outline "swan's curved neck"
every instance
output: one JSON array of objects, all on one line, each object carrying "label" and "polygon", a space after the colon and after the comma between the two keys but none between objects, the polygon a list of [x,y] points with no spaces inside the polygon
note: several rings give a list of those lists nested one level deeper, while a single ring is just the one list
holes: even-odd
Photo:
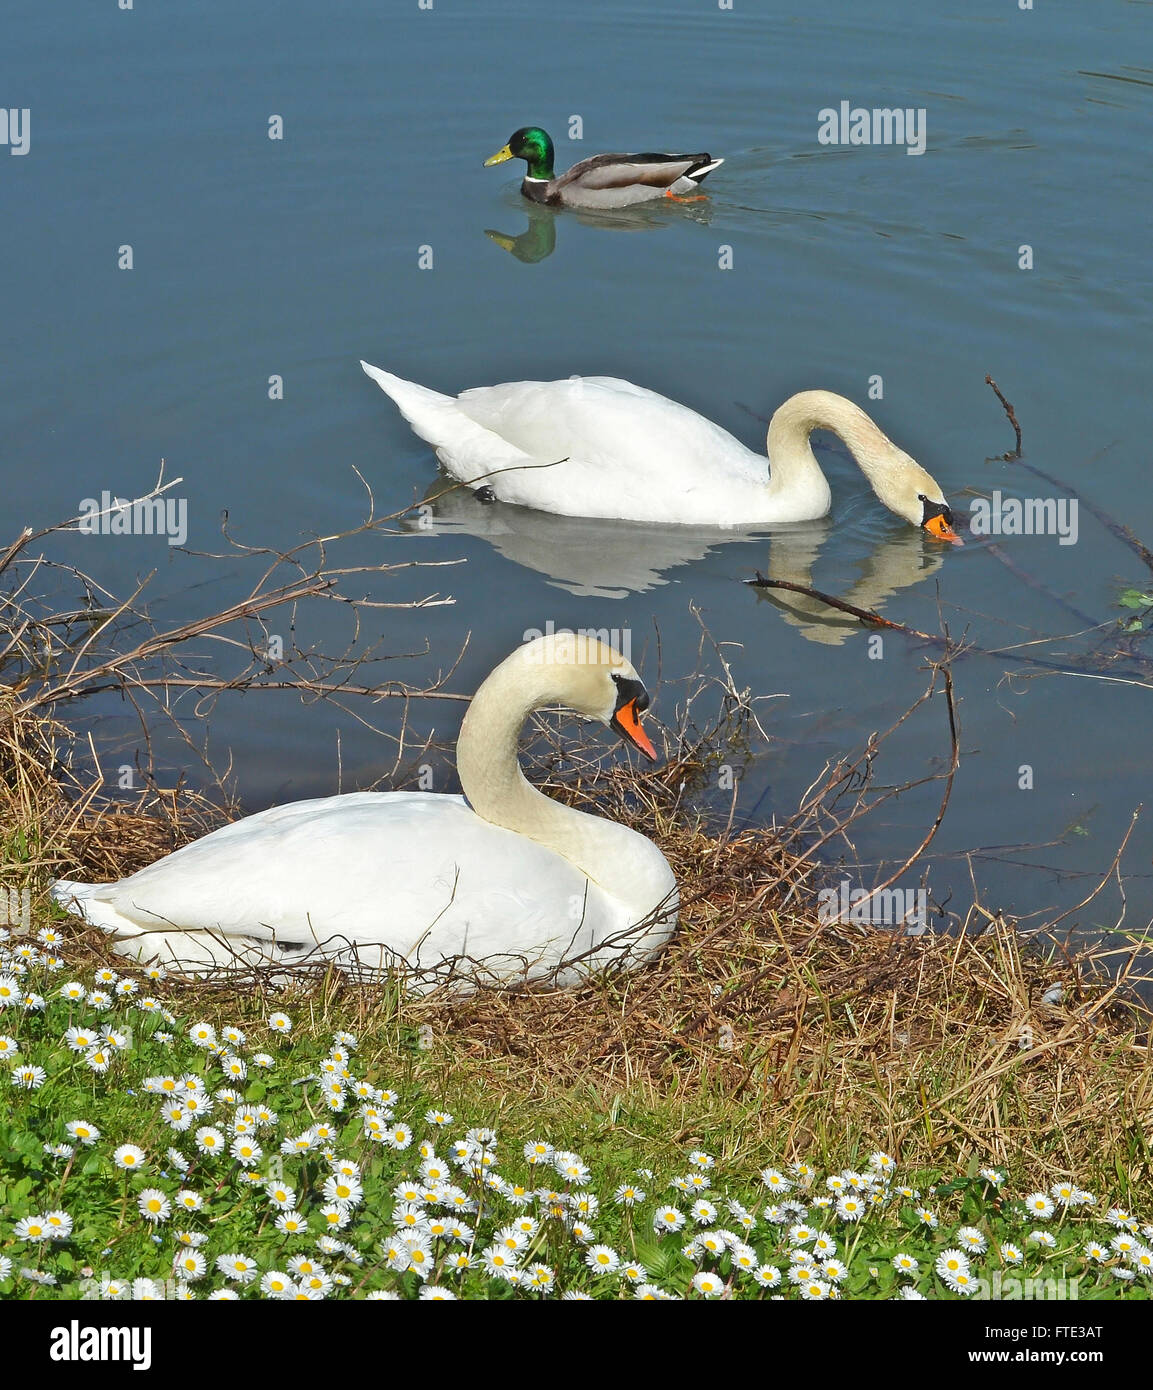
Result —
[{"label": "swan's curved neck", "polygon": [[531,660],[531,647],[523,648],[495,669],[476,693],[464,718],[457,745],[457,766],[462,788],[473,811],[483,819],[545,845],[577,866],[591,880],[636,911],[636,921],[648,914],[667,888],[656,892],[656,880],[669,872],[664,859],[650,842],[627,827],[562,805],[535,789],[522,774],[518,758],[518,737],[528,714],[544,706],[565,703],[565,692],[557,677],[564,668]]},{"label": "swan's curved neck", "polygon": [[896,448],[866,412],[847,399],[831,392],[815,390],[798,393],[783,403],[774,414],[769,425],[767,447],[770,464],[769,494],[793,494],[800,491],[823,492],[828,498],[828,484],[812,450],[808,437],[815,428],[827,429],[838,435],[848,448],[875,491],[884,487]]}]

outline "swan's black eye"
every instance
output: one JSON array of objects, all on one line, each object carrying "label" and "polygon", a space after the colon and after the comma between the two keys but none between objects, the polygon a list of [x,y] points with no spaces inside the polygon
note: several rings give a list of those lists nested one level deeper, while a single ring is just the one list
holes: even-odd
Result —
[{"label": "swan's black eye", "polygon": [[926,495],[922,494],[918,494],[918,500],[923,502],[927,501]]}]

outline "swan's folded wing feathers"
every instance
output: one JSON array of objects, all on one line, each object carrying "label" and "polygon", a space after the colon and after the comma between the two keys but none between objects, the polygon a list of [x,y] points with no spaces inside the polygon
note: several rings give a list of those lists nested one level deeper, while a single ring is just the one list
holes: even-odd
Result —
[{"label": "swan's folded wing feathers", "polygon": [[571,919],[571,900],[586,894],[586,876],[550,849],[478,819],[460,797],[421,793],[363,794],[277,807],[223,828],[125,880],[93,890],[90,896],[139,929],[164,931],[166,924],[179,923],[183,931],[274,943],[286,961],[329,943],[355,945],[364,964],[375,947],[388,947],[382,965],[403,956],[422,966],[453,956],[526,955],[535,958],[568,934],[605,930],[605,896],[593,887],[587,921]]},{"label": "swan's folded wing feathers", "polygon": [[[553,468],[512,473],[493,486],[500,499],[574,515],[682,520],[685,500],[699,495],[702,513],[695,521],[732,522],[733,511],[717,516],[716,491],[721,488],[748,489],[750,506],[762,498],[768,479],[768,464],[715,423],[670,399],[616,378],[592,377],[549,382],[519,382],[465,391],[460,398],[461,409],[475,422],[538,461],[566,460]],[[667,518],[660,513],[667,506],[672,514]]]}]

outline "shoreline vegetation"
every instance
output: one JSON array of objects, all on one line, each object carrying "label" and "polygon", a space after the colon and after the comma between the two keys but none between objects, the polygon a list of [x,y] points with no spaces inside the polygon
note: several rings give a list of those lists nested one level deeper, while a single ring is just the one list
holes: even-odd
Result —
[{"label": "shoreline vegetation", "polygon": [[[381,675],[378,650],[353,644],[370,609],[452,602],[439,594],[346,598],[351,570],[328,559],[343,537],[324,537],[283,553],[228,542],[258,578],[229,608],[173,630],[157,626],[137,593],[119,602],[71,565],[29,546],[64,528],[25,533],[0,556],[0,870],[10,924],[1,947],[0,1044],[9,1113],[0,1126],[0,1198],[12,1219],[0,1225],[0,1295],[128,1296],[134,1280],[170,1281],[151,1240],[187,1189],[214,1210],[211,1256],[256,1262],[217,1270],[213,1296],[308,1296],[305,1250],[341,1239],[353,1253],[325,1248],[321,1293],[416,1297],[448,1284],[450,1244],[423,1237],[429,1208],[397,1194],[443,1156],[430,1115],[445,1106],[475,1239],[493,1240],[531,1206],[527,1247],[549,1275],[530,1288],[518,1246],[515,1279],[475,1248],[452,1286],[458,1296],[646,1296],[973,1297],[976,1279],[1080,1279],[1079,1297],[1147,1297],[1153,1285],[1135,1253],[1153,1246],[1150,1164],[1153,1088],[1148,1011],[1139,998],[1141,938],[1071,948],[1067,913],[1026,932],[980,903],[941,932],[828,920],[817,910],[830,856],[851,857],[853,822],[904,788],[871,788],[886,734],[820,774],[787,824],[734,829],[734,769],[761,728],[758,701],[735,687],[724,653],[701,628],[702,671],[663,697],[665,761],[648,771],[620,762],[607,742],[544,716],[535,723],[528,776],[550,794],[632,825],[656,841],[677,873],[682,902],[679,932],[648,967],[564,992],[482,989],[471,996],[407,996],[397,984],[352,984],[335,971],[288,982],[152,979],[46,898],[52,878],[107,879],[130,873],[238,813],[234,803],[148,777],[131,805],[107,792],[95,744],[68,725],[84,696],[113,689],[134,706],[147,730],[176,690],[210,701],[231,690],[291,689],[307,698],[464,699],[451,689],[454,665],[424,689]],[[276,1092],[275,1110],[309,1139],[295,1186],[317,1197],[307,1239],[247,1210],[243,1190],[280,1181],[265,1153],[245,1164],[246,1114]],[[922,842],[878,890],[914,868],[944,815],[959,754],[948,652],[929,663],[927,690],[900,719],[948,715],[943,754],[923,781],[940,783],[940,809]],[[333,656],[312,647],[269,660],[267,612],[330,601],[349,622],[349,645]],[[353,1149],[353,1188],[377,1193],[375,1228],[356,1202],[324,1215],[325,1163]],[[207,1197],[195,1095],[205,1095],[232,1164]],[[409,1205],[432,1259],[379,1248]],[[526,1147],[536,1141],[576,1165],[546,1159],[556,1191],[542,1192]],[[146,1094],[167,1077],[189,1108],[176,1123]],[[610,1243],[598,1270],[578,1207],[594,1186],[595,1236]],[[393,771],[399,780],[430,748],[411,739],[406,718]],[[724,1175],[729,1196],[703,1223],[688,1207]],[[166,1296],[209,1294],[195,1258]],[[398,585],[423,578],[423,561],[371,570]],[[485,1186],[496,1151],[499,1133],[503,1210]],[[212,677],[197,641],[228,637]],[[149,1187],[121,1161],[134,1146],[146,1154]],[[268,1153],[292,1163],[293,1134],[278,1134]],[[646,1189],[645,1210],[613,1194],[635,1182]],[[669,1200],[689,1227],[661,1221],[652,1204]],[[733,787],[728,817],[701,792]],[[846,1193],[860,1192],[868,1212],[839,1211]],[[830,1271],[815,1265],[820,1239],[833,1241]],[[716,1251],[692,1243],[715,1225],[723,1236]],[[403,537],[375,512],[370,497],[368,526]],[[108,1137],[90,1150],[77,1122]],[[630,1260],[645,1266],[645,1279],[619,1271]],[[68,1232],[40,1228],[63,1211]],[[818,1245],[793,1237],[810,1222]]]}]

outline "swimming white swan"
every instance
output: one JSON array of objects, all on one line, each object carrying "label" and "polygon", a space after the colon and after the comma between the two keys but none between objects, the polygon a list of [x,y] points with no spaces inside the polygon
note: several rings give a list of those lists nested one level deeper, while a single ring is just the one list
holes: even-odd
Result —
[{"label": "swimming white swan", "polygon": [[613,963],[632,968],[652,956],[676,927],[676,881],[664,856],[646,837],[622,825],[563,805],[535,790],[524,777],[517,758],[518,734],[529,712],[556,703],[605,723],[650,758],[656,756],[638,718],[650,700],[632,665],[607,644],[564,631],[527,643],[502,662],[481,685],[464,717],[457,746],[457,768],[465,796],[421,792],[357,793],[278,806],[229,824],[122,880],[102,885],[57,881],[52,895],[71,911],[112,934],[120,953],[201,974],[216,968],[331,960],[355,973],[401,965],[421,989],[451,978],[466,989],[476,980],[545,980],[563,987]]},{"label": "swimming white swan", "polygon": [[813,520],[827,514],[831,500],[829,486],[809,444],[810,433],[819,427],[833,431],[845,442],[879,499],[893,512],[939,539],[961,543],[952,528],[952,516],[937,481],[888,439],[865,412],[844,397],[822,390],[800,392],[786,400],[773,415],[767,435],[768,463],[717,425],[676,402],[621,379],[580,376],[553,382],[517,382],[471,389],[454,398],[404,380],[362,361],[363,370],[392,398],[416,433],[433,445],[446,471],[459,481],[489,490],[484,496],[560,514],[691,525],[726,526]]}]

